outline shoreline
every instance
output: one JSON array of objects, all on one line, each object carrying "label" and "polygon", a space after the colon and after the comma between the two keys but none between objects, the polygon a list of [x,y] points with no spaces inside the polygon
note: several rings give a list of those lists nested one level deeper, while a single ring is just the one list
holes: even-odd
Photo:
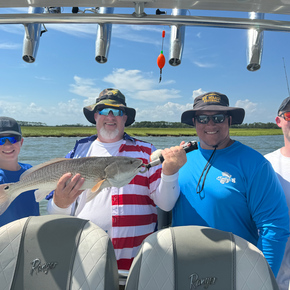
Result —
[{"label": "shoreline", "polygon": [[[90,136],[96,134],[96,127],[54,127],[38,126],[40,127],[32,126],[21,126],[22,132],[24,138],[27,137],[85,137]],[[131,128],[129,127],[124,129],[126,133],[132,136],[141,137],[145,136],[164,137],[191,136],[197,136],[195,128]],[[230,136],[258,136],[279,135],[283,135],[282,130],[280,129],[275,129],[239,128],[230,128]]]}]

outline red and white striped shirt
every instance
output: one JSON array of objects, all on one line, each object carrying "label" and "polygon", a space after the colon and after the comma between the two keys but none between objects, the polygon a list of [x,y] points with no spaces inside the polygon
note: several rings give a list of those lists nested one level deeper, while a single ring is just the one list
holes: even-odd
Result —
[{"label": "red and white striped shirt", "polygon": [[[102,190],[94,199],[85,204],[86,198],[85,192],[78,198],[78,206],[75,215],[81,218],[88,219],[107,231],[112,241],[118,264],[119,270],[129,270],[132,262],[137,253],[142,242],[146,237],[155,231],[157,220],[157,211],[156,206],[153,200],[154,193],[160,183],[161,171],[161,166],[154,166],[144,173],[140,173],[127,185],[121,188],[112,187]],[[140,159],[146,164],[150,162],[150,156],[156,149],[152,144],[133,138],[125,134],[116,156],[126,156]],[[91,147],[96,137],[85,138],[79,141],[68,157],[72,158],[77,158],[87,156],[98,156],[97,154],[91,155]]]}]

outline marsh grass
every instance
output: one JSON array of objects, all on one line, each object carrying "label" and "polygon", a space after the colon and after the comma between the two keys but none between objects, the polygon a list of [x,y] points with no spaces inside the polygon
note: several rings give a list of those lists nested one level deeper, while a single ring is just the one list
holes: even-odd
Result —
[{"label": "marsh grass", "polygon": [[[96,134],[96,127],[67,127],[39,126],[41,127],[33,126],[22,126],[22,132],[24,137],[39,137],[43,136],[50,137],[81,137],[88,136]],[[196,136],[196,132],[195,128],[132,128],[128,127],[130,128],[125,128],[126,133],[133,136]],[[279,129],[258,129],[230,128],[230,136],[250,136],[273,135],[282,135],[282,131]]]},{"label": "marsh grass", "polygon": [[22,126],[21,128],[24,137],[43,137],[41,136],[48,137],[63,137],[88,136],[92,135],[96,133],[96,128],[94,127],[65,127],[59,126],[61,127],[47,126]]}]

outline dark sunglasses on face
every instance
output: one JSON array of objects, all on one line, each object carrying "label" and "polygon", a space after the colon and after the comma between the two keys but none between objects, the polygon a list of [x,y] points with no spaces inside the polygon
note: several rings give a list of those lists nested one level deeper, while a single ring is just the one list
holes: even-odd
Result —
[{"label": "dark sunglasses on face", "polygon": [[284,120],[289,121],[290,121],[290,112],[283,112],[285,113],[281,113],[281,114],[277,116],[284,118]]},{"label": "dark sunglasses on face", "polygon": [[4,137],[0,137],[0,145],[4,145],[6,142],[7,139],[11,144],[15,144],[15,143],[20,141],[21,140],[21,136],[2,136]]},{"label": "dark sunglasses on face", "polygon": [[112,113],[115,117],[118,116],[123,116],[124,114],[124,112],[122,110],[110,108],[105,108],[103,109],[99,111],[98,110],[99,115],[105,115],[105,116],[109,115],[110,112],[112,112]]},{"label": "dark sunglasses on face", "polygon": [[210,119],[215,123],[223,123],[225,120],[227,116],[228,115],[222,114],[217,114],[213,115],[201,115],[195,116],[195,117],[197,121],[198,122],[202,124],[207,124],[210,120]]}]

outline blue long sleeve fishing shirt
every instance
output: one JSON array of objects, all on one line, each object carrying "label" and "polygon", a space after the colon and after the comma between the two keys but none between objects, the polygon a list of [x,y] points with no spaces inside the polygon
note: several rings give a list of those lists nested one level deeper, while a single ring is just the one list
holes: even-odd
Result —
[{"label": "blue long sleeve fishing shirt", "polygon": [[192,225],[206,226],[233,233],[245,239],[258,247],[264,254],[276,277],[283,257],[285,247],[289,234],[289,225],[288,208],[283,190],[271,165],[261,154],[251,148],[236,141],[229,147],[216,151],[211,161],[212,165],[207,174],[203,175],[199,187],[205,178],[204,188],[198,195],[196,188],[202,172],[213,150],[200,149],[187,154],[187,162],[179,172],[180,196],[173,210],[173,226]]}]

